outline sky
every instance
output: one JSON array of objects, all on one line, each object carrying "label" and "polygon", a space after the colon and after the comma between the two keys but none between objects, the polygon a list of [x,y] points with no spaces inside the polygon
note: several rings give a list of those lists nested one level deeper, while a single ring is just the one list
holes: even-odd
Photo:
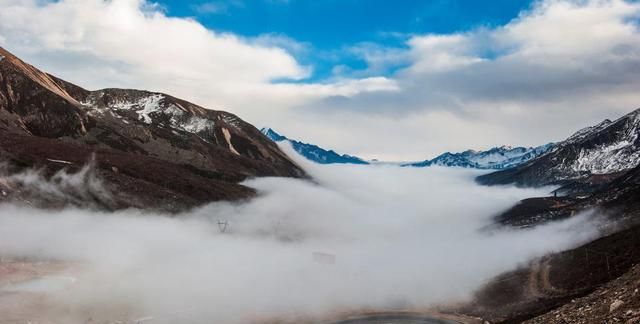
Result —
[{"label": "sky", "polygon": [[640,106],[640,53],[640,2],[619,0],[498,0],[481,2],[469,0],[398,1],[366,0],[231,0],[227,1],[67,0],[0,0],[0,45],[43,70],[89,89],[112,87],[144,89],[168,93],[212,109],[231,111],[258,127],[271,127],[287,136],[362,157],[404,161],[428,159],[443,152],[508,145],[533,146],[564,139],[576,130],[607,118],[616,118]]},{"label": "sky", "polygon": [[[469,30],[481,26],[496,26],[506,23],[515,17],[521,10],[529,8],[531,0],[494,0],[490,7],[482,2],[470,0],[412,0],[400,1],[391,5],[386,0],[336,0],[320,1],[298,0],[254,0],[210,1],[196,2],[173,0],[157,2],[167,13],[181,17],[193,17],[205,26],[213,30],[232,33],[248,37],[259,37],[263,35],[270,35],[286,37],[314,48],[300,55],[293,53],[297,60],[313,66],[312,74],[305,81],[318,81],[331,76],[331,72],[336,65],[342,65],[353,70],[367,69],[367,62],[363,56],[350,53],[347,49],[355,44],[370,42],[386,47],[402,47],[407,38],[412,34],[437,33],[449,33]],[[380,71],[385,75],[389,75],[394,69]]]}]

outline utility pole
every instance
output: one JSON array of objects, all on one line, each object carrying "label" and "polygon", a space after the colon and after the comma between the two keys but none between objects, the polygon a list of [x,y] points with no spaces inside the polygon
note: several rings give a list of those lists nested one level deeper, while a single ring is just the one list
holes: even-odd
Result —
[{"label": "utility pole", "polygon": [[225,233],[228,227],[228,221],[224,220],[218,220],[217,223],[220,233]]}]

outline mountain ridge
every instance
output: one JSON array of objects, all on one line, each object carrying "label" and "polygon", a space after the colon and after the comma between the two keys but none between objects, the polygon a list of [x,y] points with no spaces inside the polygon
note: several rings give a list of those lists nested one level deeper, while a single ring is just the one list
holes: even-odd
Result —
[{"label": "mountain ridge", "polygon": [[535,147],[517,147],[505,146],[495,147],[485,151],[468,150],[458,153],[446,152],[430,160],[426,160],[419,162],[404,164],[402,166],[419,167],[439,166],[468,168],[481,169],[505,169],[517,166],[544,154],[554,146],[553,142]]},{"label": "mountain ridge", "polygon": [[323,164],[331,164],[335,163],[348,164],[391,164],[406,167],[422,167],[437,166],[471,168],[480,169],[505,169],[519,165],[537,157],[545,153],[554,145],[550,143],[535,147],[513,147],[505,145],[499,147],[495,147],[485,151],[478,151],[470,149],[465,151],[456,153],[446,152],[433,159],[416,162],[381,162],[376,160],[368,161],[359,157],[347,154],[339,154],[332,150],[326,149],[313,144],[303,142],[289,138],[277,132],[271,128],[266,127],[261,129],[261,132],[275,142],[289,142],[296,152],[309,160]]},{"label": "mountain ridge", "polygon": [[640,164],[640,109],[636,109],[614,121],[608,119],[593,126],[586,127],[579,130],[565,140],[557,143],[549,152],[518,167],[481,176],[477,178],[478,182],[489,185],[513,183],[522,186],[565,185],[577,181],[587,180],[592,177],[623,172],[632,169]]},{"label": "mountain ridge", "polygon": [[[0,137],[0,150],[2,157],[16,169],[45,168],[47,175],[63,168],[77,169],[95,154],[98,172],[102,178],[111,178],[112,190],[123,193],[110,208],[145,207],[156,204],[162,209],[166,205],[172,210],[189,207],[216,200],[232,200],[250,197],[254,191],[237,183],[247,178],[261,176],[306,177],[306,173],[271,141],[257,129],[233,114],[205,108],[167,94],[142,90],[122,89],[104,89],[91,91],[41,71],[0,47]],[[0,188],[8,192],[20,192],[19,188]],[[142,160],[149,164],[149,169],[138,165]],[[52,163],[48,160],[64,161],[69,163]],[[176,197],[181,197],[182,202],[176,202]],[[184,183],[183,187],[171,183]],[[141,187],[154,189],[148,192]],[[135,198],[127,199],[125,193]]]},{"label": "mountain ridge", "polygon": [[354,164],[367,165],[371,163],[358,157],[346,154],[339,154],[332,150],[325,149],[313,144],[306,143],[288,138],[278,133],[270,128],[262,128],[261,132],[275,142],[288,142],[294,150],[307,159],[314,162],[322,164]]}]

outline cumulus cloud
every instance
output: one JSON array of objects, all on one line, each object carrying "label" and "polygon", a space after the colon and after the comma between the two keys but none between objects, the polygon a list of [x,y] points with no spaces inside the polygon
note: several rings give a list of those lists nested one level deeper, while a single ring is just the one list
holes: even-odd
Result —
[{"label": "cumulus cloud", "polygon": [[143,88],[170,93],[215,109],[238,107],[232,110],[240,113],[250,108],[258,115],[269,114],[258,106],[270,108],[285,107],[331,94],[345,96],[360,92],[393,88],[393,80],[384,80],[385,87],[376,86],[385,78],[347,81],[333,84],[273,84],[274,80],[300,80],[309,76],[311,67],[300,65],[287,49],[294,48],[295,43],[288,39],[288,46],[283,46],[283,38],[269,37],[245,38],[229,33],[221,33],[208,29],[194,19],[170,17],[159,7],[143,0],[103,0],[25,1],[1,0],[0,5],[0,33],[3,46],[42,68],[68,80],[90,88],[117,87]]},{"label": "cumulus cloud", "polygon": [[[214,203],[185,214],[169,217],[130,210],[107,214],[82,210],[46,211],[0,205],[0,257],[70,262],[75,267],[56,276],[73,276],[78,279],[72,284],[44,289],[53,305],[28,312],[34,318],[44,314],[48,320],[63,318],[66,323],[85,322],[89,317],[96,321],[131,321],[138,318],[153,317],[153,323],[235,323],[304,315],[319,317],[367,308],[422,309],[433,305],[466,299],[477,288],[499,273],[526,263],[533,258],[571,247],[593,237],[597,231],[588,214],[529,230],[484,231],[492,216],[522,198],[547,192],[543,190],[476,186],[473,179],[477,172],[435,168],[424,170],[409,168],[370,166],[329,166],[313,165],[300,160],[317,182],[280,178],[255,179],[245,183],[261,192],[259,197],[245,203]],[[219,221],[228,223],[226,231],[220,232]],[[23,285],[11,289],[19,292]]]}]

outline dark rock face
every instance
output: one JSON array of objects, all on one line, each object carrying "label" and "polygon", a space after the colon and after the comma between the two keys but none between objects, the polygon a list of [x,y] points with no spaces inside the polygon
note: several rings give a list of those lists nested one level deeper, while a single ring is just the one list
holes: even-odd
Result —
[{"label": "dark rock face", "polygon": [[[114,207],[139,206],[155,203],[173,206],[191,206],[214,200],[247,198],[253,191],[236,183],[248,178],[263,176],[305,177],[305,173],[270,140],[257,129],[234,115],[226,112],[209,110],[183,100],[164,94],[138,90],[112,89],[89,91],[40,71],[0,48],[0,151],[2,159],[17,168],[44,167],[50,174],[62,168],[77,169],[87,162],[94,152],[99,175],[105,177],[122,198]],[[135,196],[139,197],[137,204],[133,202]],[[64,161],[55,163],[50,160]],[[130,199],[123,199],[130,194]]]},{"label": "dark rock face", "polygon": [[640,162],[640,108],[613,122],[607,120],[595,126],[586,128],[577,132],[566,140],[557,144],[547,153],[523,165],[513,168],[484,175],[477,178],[478,182],[489,185],[508,184],[512,183],[523,186],[564,185],[583,180],[596,175],[603,175],[624,172],[637,166]]}]

